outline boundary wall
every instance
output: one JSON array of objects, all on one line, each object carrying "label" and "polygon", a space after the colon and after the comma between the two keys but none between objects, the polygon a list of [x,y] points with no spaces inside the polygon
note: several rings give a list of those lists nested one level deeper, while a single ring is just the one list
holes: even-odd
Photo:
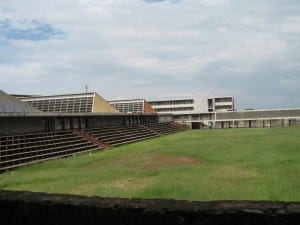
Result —
[{"label": "boundary wall", "polygon": [[91,225],[95,224],[110,225],[197,225],[258,225],[296,225],[300,224],[300,202],[268,202],[236,201],[193,202],[173,200],[164,200],[160,199],[152,200],[110,198],[76,196],[68,195],[25,192],[9,191],[0,191],[0,212],[1,224],[10,225],[22,224],[25,225],[54,225]]}]

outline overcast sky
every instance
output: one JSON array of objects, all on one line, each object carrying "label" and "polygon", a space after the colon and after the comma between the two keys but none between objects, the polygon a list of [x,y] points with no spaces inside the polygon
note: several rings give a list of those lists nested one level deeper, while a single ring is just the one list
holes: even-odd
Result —
[{"label": "overcast sky", "polygon": [[191,97],[220,96],[227,95],[235,97],[237,109],[250,108],[262,109],[267,108],[300,107],[300,0],[114,0],[0,0],[0,89],[8,93],[29,94],[55,94],[84,92],[87,83],[90,91],[95,91],[108,100],[119,99],[144,98],[148,100]]}]

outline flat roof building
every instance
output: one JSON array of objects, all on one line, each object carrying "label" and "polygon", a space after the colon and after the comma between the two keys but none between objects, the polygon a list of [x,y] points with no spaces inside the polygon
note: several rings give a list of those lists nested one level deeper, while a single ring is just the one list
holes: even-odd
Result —
[{"label": "flat roof building", "polygon": [[300,110],[298,109],[261,110],[241,110],[237,111],[235,110],[234,97],[230,96],[224,96],[222,97],[194,98],[163,100],[158,100],[149,102],[159,115],[172,114],[175,122],[185,124],[196,129],[204,127],[226,128],[233,127],[260,127],[283,126],[299,123],[300,115]]},{"label": "flat roof building", "polygon": [[181,115],[197,113],[219,112],[230,111],[234,111],[234,99],[231,95],[231,97],[222,97],[200,98],[193,98],[179,99],[165,100],[151,101],[149,102],[153,108],[157,113],[171,113],[175,115]]}]

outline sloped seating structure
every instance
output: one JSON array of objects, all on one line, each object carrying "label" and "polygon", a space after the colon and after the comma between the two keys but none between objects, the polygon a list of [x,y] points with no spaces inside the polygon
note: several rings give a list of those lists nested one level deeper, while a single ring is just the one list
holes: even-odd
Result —
[{"label": "sloped seating structure", "polygon": [[165,122],[163,123],[150,123],[146,124],[147,127],[151,129],[160,134],[164,134],[163,135],[172,133],[182,131],[185,129],[180,125],[173,122]]},{"label": "sloped seating structure", "polygon": [[58,158],[70,156],[76,153],[85,152],[102,149],[111,146],[115,146],[123,144],[130,143],[167,134],[182,131],[183,128],[176,124],[170,122],[168,123],[156,123],[138,124],[95,128],[79,130],[73,130],[56,132],[38,133],[34,133],[10,136],[0,136],[0,171],[6,170],[43,161]]},{"label": "sloped seating structure", "polygon": [[114,146],[138,141],[145,139],[150,138],[157,136],[156,133],[155,133],[148,129],[144,127],[137,124],[134,125],[118,126],[111,127],[107,127],[91,129],[84,130],[85,133],[87,133],[102,142],[109,146]]},{"label": "sloped seating structure", "polygon": [[27,134],[11,136],[4,136],[0,137],[0,171],[9,169],[42,161],[69,156],[79,152],[84,152],[89,151],[93,149],[98,148],[96,144],[90,142],[78,136],[74,135],[72,131],[66,131],[62,132],[56,132]]}]

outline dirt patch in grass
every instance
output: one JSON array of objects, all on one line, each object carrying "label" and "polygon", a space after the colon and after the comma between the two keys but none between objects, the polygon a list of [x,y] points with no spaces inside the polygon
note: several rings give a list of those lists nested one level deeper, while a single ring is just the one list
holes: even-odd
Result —
[{"label": "dirt patch in grass", "polygon": [[142,168],[144,170],[153,170],[165,168],[170,167],[174,167],[188,165],[200,165],[204,163],[200,160],[201,159],[191,157],[183,156],[178,156],[159,154],[151,154],[151,156],[146,159],[143,163]]},{"label": "dirt patch in grass", "polygon": [[174,155],[170,155],[159,153],[155,153],[151,152],[153,153],[133,154],[127,155],[113,160],[107,159],[109,160],[104,160],[92,162],[88,167],[94,169],[99,169],[107,167],[107,166],[112,167],[124,167],[128,169],[132,169],[134,171],[158,170],[165,168],[181,166],[190,165],[200,165],[204,163],[198,158],[179,155],[178,156]]}]

